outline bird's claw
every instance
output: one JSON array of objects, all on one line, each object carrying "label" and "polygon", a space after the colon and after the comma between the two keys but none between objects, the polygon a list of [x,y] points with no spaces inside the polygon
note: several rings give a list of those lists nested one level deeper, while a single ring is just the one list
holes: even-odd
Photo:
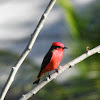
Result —
[{"label": "bird's claw", "polygon": [[55,69],[55,72],[59,73],[59,70],[57,69]]},{"label": "bird's claw", "polygon": [[73,67],[71,66],[70,64],[69,68]]},{"label": "bird's claw", "polygon": [[49,77],[48,75],[49,79],[51,78],[50,74]]}]

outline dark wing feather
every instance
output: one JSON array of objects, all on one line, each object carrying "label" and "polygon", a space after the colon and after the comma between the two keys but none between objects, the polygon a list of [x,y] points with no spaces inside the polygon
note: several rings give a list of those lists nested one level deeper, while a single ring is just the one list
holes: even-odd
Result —
[{"label": "dark wing feather", "polygon": [[42,71],[50,61],[52,56],[52,52],[48,52],[45,56],[42,63],[41,68]]},{"label": "dark wing feather", "polygon": [[46,66],[50,61],[52,56],[52,47],[51,47],[47,54],[45,56],[41,65],[41,69],[40,72],[38,76],[39,77],[41,72]]}]

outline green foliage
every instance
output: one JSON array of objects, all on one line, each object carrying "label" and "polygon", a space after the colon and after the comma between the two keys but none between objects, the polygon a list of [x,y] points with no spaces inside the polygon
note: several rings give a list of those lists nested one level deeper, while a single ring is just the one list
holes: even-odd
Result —
[{"label": "green foliage", "polygon": [[[84,24],[86,24],[86,22],[84,22],[85,20],[83,22],[81,22],[80,17],[75,13],[75,9],[73,8],[73,6],[70,0],[58,0],[58,3],[63,9],[65,13],[65,19],[66,19],[66,21],[68,24],[69,26],[71,34],[73,37],[78,38],[80,37],[80,34],[82,31],[81,31],[83,27],[84,28],[85,25]],[[83,24],[83,23],[85,23]],[[81,24],[82,23],[82,24]]]}]

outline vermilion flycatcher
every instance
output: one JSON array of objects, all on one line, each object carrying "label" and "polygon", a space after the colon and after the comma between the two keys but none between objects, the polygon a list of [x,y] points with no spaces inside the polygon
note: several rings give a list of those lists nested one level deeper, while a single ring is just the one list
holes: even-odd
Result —
[{"label": "vermilion flycatcher", "polygon": [[33,83],[34,84],[38,84],[42,75],[47,72],[54,70],[58,67],[62,59],[63,55],[63,50],[68,48],[63,46],[65,45],[61,44],[63,43],[58,42],[54,42],[54,44],[53,42],[51,47],[45,56],[42,63],[40,72],[39,73],[36,79]]}]

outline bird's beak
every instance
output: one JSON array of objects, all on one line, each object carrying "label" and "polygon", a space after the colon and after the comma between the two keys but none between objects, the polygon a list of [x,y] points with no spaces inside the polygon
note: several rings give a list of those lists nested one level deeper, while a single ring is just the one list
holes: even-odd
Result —
[{"label": "bird's beak", "polygon": [[68,47],[64,47],[63,49],[68,49]]}]

